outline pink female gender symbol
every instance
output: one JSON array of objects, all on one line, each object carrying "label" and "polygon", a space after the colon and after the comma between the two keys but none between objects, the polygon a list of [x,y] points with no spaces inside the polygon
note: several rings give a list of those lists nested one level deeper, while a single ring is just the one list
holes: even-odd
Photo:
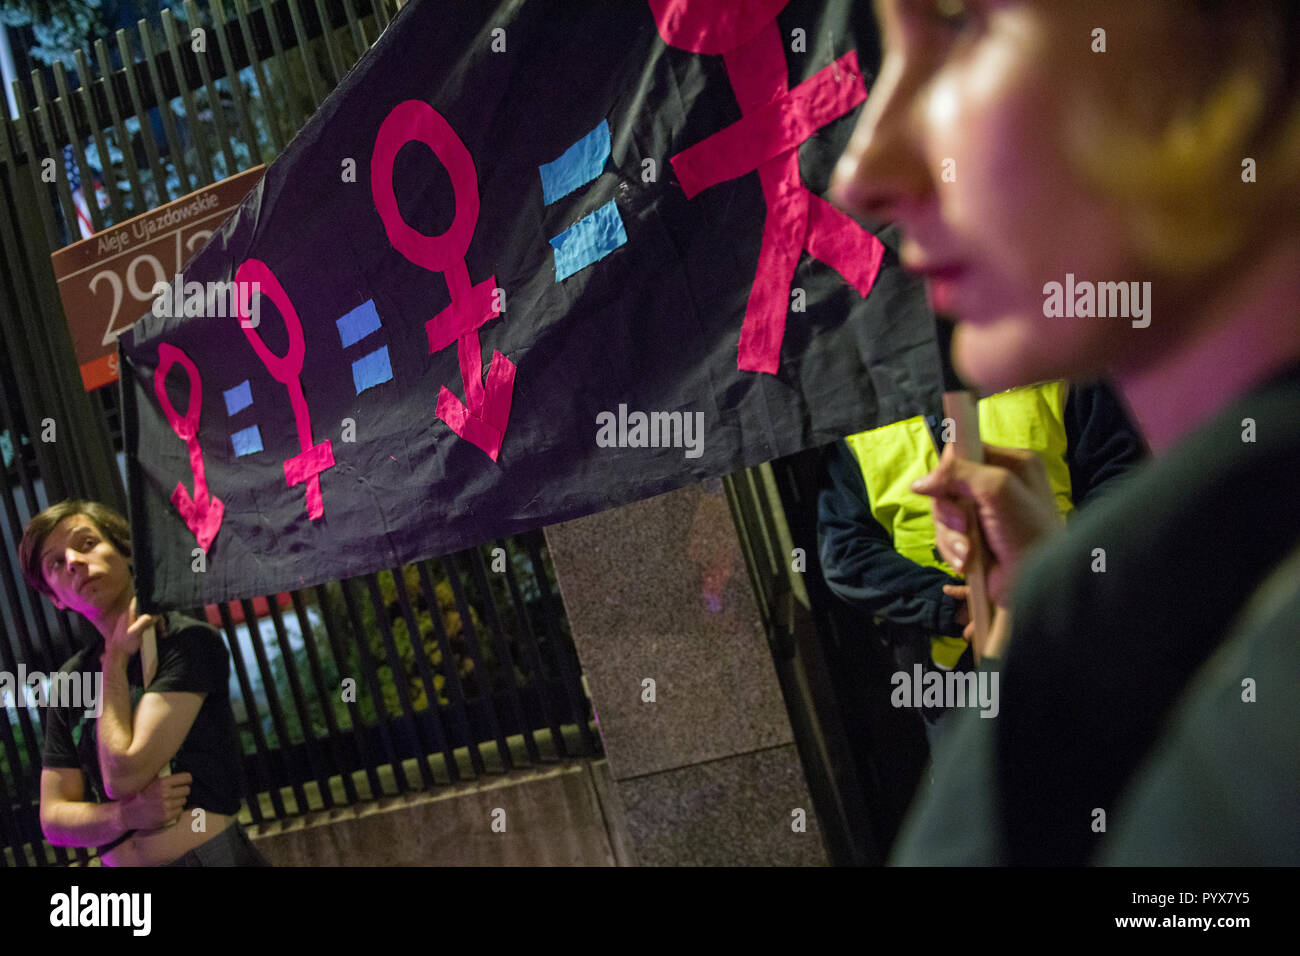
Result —
[{"label": "pink female gender symbol", "polygon": [[733,4],[714,4],[691,0],[648,0],[660,34],[666,44],[700,54],[722,55],[743,118],[670,159],[687,199],[711,186],[757,170],[767,208],[758,264],[739,341],[738,369],[771,373],[778,372],[792,279],[802,249],[832,267],[865,298],[873,285],[885,253],[881,241],[803,185],[798,170],[798,147],[821,127],[846,114],[867,98],[855,51],[847,53],[790,91],[782,40],[775,18],[787,0],[741,0]]},{"label": "pink female gender symbol", "polygon": [[[319,474],[335,464],[330,440],[315,445],[313,440],[309,408],[304,394],[301,377],[305,356],[305,340],[301,321],[290,299],[272,270],[262,260],[250,259],[242,263],[236,274],[238,312],[241,327],[259,358],[274,378],[287,388],[302,452],[283,463],[287,485],[306,484],[305,500],[308,517],[313,521],[324,514]],[[249,325],[251,296],[254,282],[261,295],[266,295],[278,309],[285,324],[289,344],[284,356],[278,356],[268,348],[257,331]]]},{"label": "pink female gender symbol", "polygon": [[[466,403],[462,403],[445,385],[441,387],[435,413],[458,435],[482,449],[493,461],[497,461],[509,418],[516,366],[500,352],[495,350],[484,385],[479,327],[500,314],[495,298],[496,276],[472,286],[464,257],[476,228],[480,208],[476,170],[469,151],[444,118],[427,103],[411,99],[395,105],[377,131],[371,162],[371,185],[374,202],[392,247],[415,265],[444,275],[452,303],[425,324],[431,355],[456,341],[460,369],[465,386]],[[450,228],[440,236],[428,236],[412,228],[401,216],[393,188],[393,166],[400,149],[415,140],[429,147],[446,169],[453,187],[455,214]]]},{"label": "pink female gender symbol", "polygon": [[[170,499],[197,540],[198,545],[206,553],[219,530],[224,514],[224,504],[210,493],[206,482],[203,455],[197,436],[201,407],[201,377],[195,364],[181,349],[163,342],[159,347],[159,364],[154,376],[155,393],[171,428],[185,443],[192,471],[195,491],[192,498],[182,483],[178,483]],[[166,390],[166,377],[175,364],[180,364],[187,372],[190,387],[186,412],[183,417],[174,409]]]}]

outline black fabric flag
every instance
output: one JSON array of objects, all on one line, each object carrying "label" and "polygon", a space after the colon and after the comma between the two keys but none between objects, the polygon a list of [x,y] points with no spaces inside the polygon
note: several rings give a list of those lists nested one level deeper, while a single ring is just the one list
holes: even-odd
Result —
[{"label": "black fabric flag", "polygon": [[867,95],[879,47],[868,4],[843,2],[452,2],[409,3],[193,261],[119,342],[136,582],[144,609],[183,607],[298,588],[406,563],[653,495],[937,407],[941,386],[933,323],[921,286],[900,271],[894,249],[824,200],[830,173]]}]

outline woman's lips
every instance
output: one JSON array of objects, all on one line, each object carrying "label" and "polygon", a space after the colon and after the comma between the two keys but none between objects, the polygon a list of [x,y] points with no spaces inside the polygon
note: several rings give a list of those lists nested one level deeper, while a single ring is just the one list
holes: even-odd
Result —
[{"label": "woman's lips", "polygon": [[945,267],[922,270],[921,274],[925,280],[932,310],[937,313],[952,315],[958,306],[958,290],[967,270],[962,266],[947,266]]},{"label": "woman's lips", "polygon": [[923,251],[923,247],[906,238],[900,250],[900,261],[905,270],[924,280],[932,311],[955,317],[954,312],[959,306],[958,291],[969,270],[967,265],[957,260],[944,258],[931,252]]}]

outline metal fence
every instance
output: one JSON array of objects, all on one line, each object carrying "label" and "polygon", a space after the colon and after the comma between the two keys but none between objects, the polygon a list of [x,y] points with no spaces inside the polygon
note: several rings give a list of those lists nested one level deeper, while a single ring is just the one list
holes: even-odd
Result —
[{"label": "metal fence", "polygon": [[[50,265],[49,252],[80,238],[83,226],[97,231],[275,157],[387,24],[397,5],[359,0],[212,3],[204,10],[186,2],[182,17],[164,10],[158,27],[142,20],[133,34],[123,30],[75,56],[75,73],[60,65],[13,85],[21,115],[0,122],[0,486],[4,560],[0,562],[0,671],[54,672],[81,641],[83,625],[29,592],[16,562],[16,544],[29,517],[65,497],[94,498],[124,510],[119,396],[115,387],[84,393]],[[258,822],[513,770],[517,766],[599,753],[599,740],[542,534],[534,532],[400,568],[300,591],[189,611],[220,627],[232,656],[232,698],[243,741],[243,820]],[[28,698],[0,702],[0,866],[89,862],[87,851],[50,847],[41,836],[38,814],[42,711]],[[59,173],[51,184],[40,175],[52,157]]]}]

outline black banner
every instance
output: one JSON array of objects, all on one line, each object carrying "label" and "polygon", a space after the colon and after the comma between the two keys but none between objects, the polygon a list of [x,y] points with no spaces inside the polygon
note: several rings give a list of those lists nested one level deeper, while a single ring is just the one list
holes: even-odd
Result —
[{"label": "black banner", "polygon": [[921,286],[900,272],[894,251],[822,198],[875,72],[878,43],[868,4],[839,2],[684,3],[441,2],[408,4],[199,254],[119,343],[137,588],[144,608],[181,607],[286,590],[393,566],[650,496],[936,407],[941,387],[932,320]]}]

